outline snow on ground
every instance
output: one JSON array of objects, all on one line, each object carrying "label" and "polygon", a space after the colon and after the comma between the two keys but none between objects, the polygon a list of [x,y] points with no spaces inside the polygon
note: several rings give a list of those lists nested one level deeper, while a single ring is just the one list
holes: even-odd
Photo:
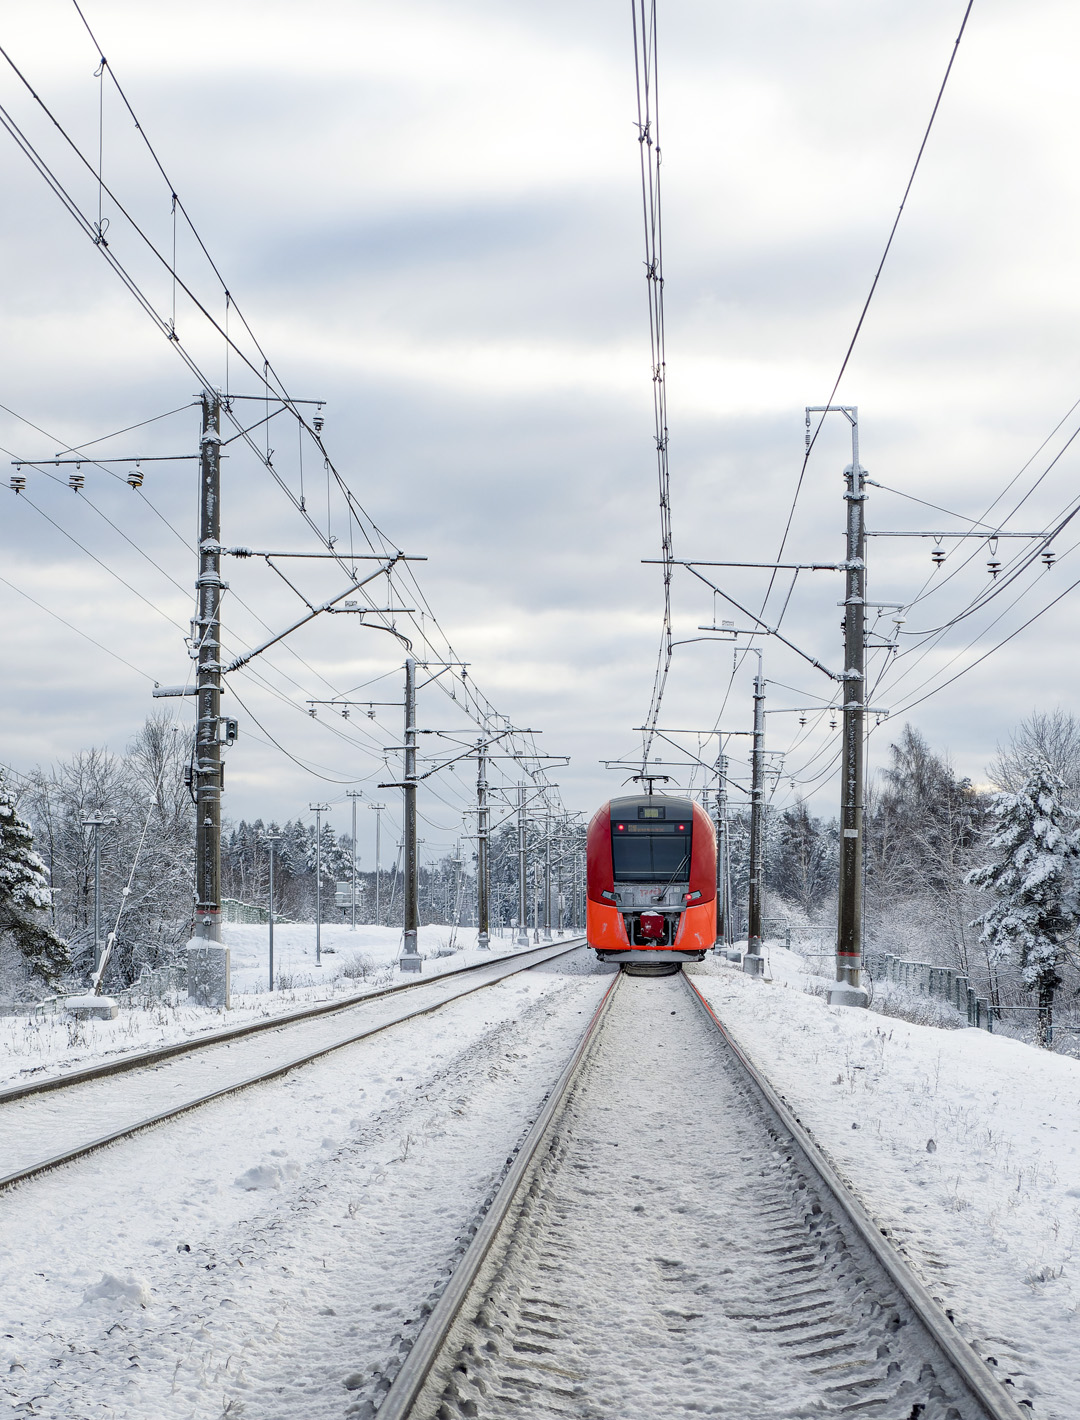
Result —
[{"label": "snow on ground", "polygon": [[[232,1005],[228,1011],[191,1005],[185,996],[149,1004],[121,1004],[116,1020],[75,1021],[63,1015],[0,1017],[0,1086],[87,1065],[105,1056],[152,1048],[192,1036],[240,1025],[317,1002],[361,995],[404,979],[417,980],[415,973],[403,978],[394,965],[401,949],[402,931],[389,927],[322,924],[323,963],[315,965],[315,924],[275,925],[275,992],[269,992],[267,925],[223,924],[223,943],[231,949]],[[511,934],[492,937],[489,951],[477,949],[475,928],[420,927],[419,947],[423,962],[421,979],[516,951]]]},{"label": "snow on ground", "polygon": [[[757,1112],[748,1109],[739,1073],[722,1060],[715,1029],[690,1002],[679,978],[625,978],[558,1130],[558,1145],[539,1170],[516,1219],[507,1253],[489,1271],[487,1297],[469,1307],[460,1338],[467,1365],[451,1375],[438,1416],[581,1420],[800,1420],[855,1411],[855,1420],[916,1414],[911,1386],[922,1367],[915,1339],[890,1334],[888,1315],[872,1314],[855,1259],[844,1254],[834,1229],[818,1227],[802,1242],[807,1196]],[[805,1356],[842,1314],[848,1321],[826,1377]],[[882,1386],[874,1383],[887,1367],[893,1374]],[[882,1403],[889,1391],[906,1400]]]},{"label": "snow on ground", "polygon": [[[314,923],[274,924],[275,980],[280,990],[295,992],[324,990],[333,981],[357,982],[363,975],[391,968],[402,949],[403,936],[400,928],[357,924],[355,931],[346,924],[321,924],[322,964],[316,965],[316,937]],[[222,924],[223,944],[231,949],[232,988],[238,998],[268,994],[268,927],[264,924]],[[434,925],[419,928],[419,952],[426,962],[425,973],[452,954],[455,966],[463,964],[463,953],[476,952],[477,929]],[[513,938],[509,931],[505,937],[492,936],[490,952],[503,953],[514,950]]]},{"label": "snow on ground", "polygon": [[292,1072],[280,1081],[252,1088],[0,1196],[0,1394],[18,1414],[60,1420],[298,1420],[341,1420],[358,1378],[387,1367],[405,1337],[414,1334],[434,1284],[445,1276],[471,1223],[611,979],[582,952],[516,976]]},{"label": "snow on ground", "polygon": [[771,946],[771,982],[751,978],[714,956],[689,972],[731,1033],[793,1107],[894,1242],[901,1246],[932,1293],[953,1312],[962,1332],[982,1353],[1029,1377],[1036,1415],[1051,1420],[1076,1420],[1080,1406],[1080,1062],[977,1029],[943,1030],[824,1003],[822,997],[806,994],[808,967],[795,953]]}]

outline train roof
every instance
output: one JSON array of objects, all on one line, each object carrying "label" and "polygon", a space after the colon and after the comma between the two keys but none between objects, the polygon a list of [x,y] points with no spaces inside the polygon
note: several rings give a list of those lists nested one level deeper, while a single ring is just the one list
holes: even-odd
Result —
[{"label": "train roof", "polygon": [[693,812],[693,801],[687,797],[661,794],[641,794],[611,799],[607,807],[613,815],[628,813],[636,815],[636,809],[643,807],[668,807],[674,810],[677,816],[691,817]]}]

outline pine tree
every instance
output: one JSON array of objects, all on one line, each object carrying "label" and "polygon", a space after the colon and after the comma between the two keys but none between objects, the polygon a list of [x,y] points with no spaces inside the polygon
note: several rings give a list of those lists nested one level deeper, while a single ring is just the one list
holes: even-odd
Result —
[{"label": "pine tree", "polygon": [[989,955],[998,959],[1016,956],[1025,986],[1037,992],[1039,1044],[1051,1044],[1053,996],[1061,981],[1058,970],[1079,922],[1073,880],[1075,863],[1080,854],[1080,830],[1076,829],[1077,814],[1062,801],[1068,786],[1043,758],[1028,756],[1024,763],[1024,779],[1018,791],[996,794],[991,811],[998,823],[989,844],[996,860],[967,874],[970,884],[994,892],[996,900],[972,925],[982,927],[981,939],[987,946]]},{"label": "pine tree", "polygon": [[0,770],[0,937],[6,945],[13,946],[23,975],[35,977],[52,989],[58,989],[62,974],[72,966],[67,946],[45,921],[45,913],[50,904],[50,892],[43,861],[34,850],[32,830],[16,811],[16,796],[6,784]]}]

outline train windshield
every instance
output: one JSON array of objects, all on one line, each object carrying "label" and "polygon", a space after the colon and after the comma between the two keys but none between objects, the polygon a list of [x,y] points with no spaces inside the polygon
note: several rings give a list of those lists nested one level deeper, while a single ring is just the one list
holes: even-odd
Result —
[{"label": "train windshield", "polygon": [[689,820],[683,823],[674,823],[612,822],[612,852],[615,883],[667,883],[688,882],[690,876],[691,824]]}]

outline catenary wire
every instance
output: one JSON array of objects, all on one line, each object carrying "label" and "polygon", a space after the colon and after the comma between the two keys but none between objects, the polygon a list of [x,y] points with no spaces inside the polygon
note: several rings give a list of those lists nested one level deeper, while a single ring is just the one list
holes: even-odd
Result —
[{"label": "catenary wire", "polygon": [[10,589],[27,600],[70,630],[153,684],[157,684],[155,678],[144,670],[134,665],[121,655],[97,640],[6,578],[0,576],[0,581]]},{"label": "catenary wire", "polygon": [[632,0],[632,11],[638,134],[652,369],[653,401],[663,572],[663,625],[642,749],[642,774],[647,768],[646,762],[659,716],[673,655],[671,599],[673,560],[666,390],[666,353],[661,192],[661,155],[659,121],[658,38],[655,0]]},{"label": "catenary wire", "polygon": [[[831,406],[850,362],[878,286],[930,138],[973,6],[974,0],[967,0],[962,20],[900,203],[867,295],[828,398],[824,404]],[[808,441],[776,559],[779,563],[785,550],[811,453],[827,415],[822,412],[812,435]],[[763,615],[771,593],[775,578],[775,572],[771,579],[759,614]]]},{"label": "catenary wire", "polygon": [[[8,128],[12,136],[38,169],[41,174],[61,199],[75,218],[89,235],[93,236],[93,227],[82,215],[77,206],[63,187],[51,172],[40,156],[18,128],[12,121]],[[165,323],[162,317],[158,316],[149,300],[143,296],[136,283],[124,269],[121,263],[109,251],[102,251],[124,283],[144,308],[154,319],[159,328],[164,329]],[[84,157],[56,119],[41,101],[30,86],[21,72],[15,65],[6,51],[0,51],[23,83],[34,100],[38,103],[78,157],[92,173],[94,167]],[[138,225],[117,200],[114,193],[109,192],[110,200],[115,203],[118,211],[128,220],[132,227],[170,272],[171,275],[175,275],[167,259],[159,252]],[[333,475],[340,487],[350,511],[357,523],[367,535],[367,530],[364,526],[364,521],[353,494],[344,483],[335,468]],[[464,672],[461,677],[465,704],[467,708],[471,708],[475,711],[479,710],[482,714],[491,712],[490,702],[486,702],[486,707],[482,705],[474,686],[465,686]],[[214,327],[220,331],[220,327],[210,313],[194,298],[193,294],[184,286],[186,292]],[[202,373],[185,350],[180,352],[193,373],[202,378]],[[145,133],[134,114],[125,96],[122,95],[125,103],[131,115],[144,139],[148,143]],[[110,66],[109,67],[109,74],[119,91],[119,84]],[[259,372],[252,361],[245,361],[258,377]],[[229,347],[235,350],[243,358],[243,354],[230,340]],[[263,371],[264,377],[269,369],[269,362],[264,360]],[[422,636],[426,643],[431,646],[430,640],[425,631]],[[275,397],[279,397],[288,401],[288,396],[275,392]],[[365,520],[374,531],[378,532],[371,523],[369,518]],[[415,581],[415,575],[407,568],[411,580]],[[168,333],[175,341],[175,332],[170,329]],[[445,633],[436,621],[440,633],[445,637]],[[206,249],[200,238],[199,242],[205,252]],[[165,175],[160,163],[158,163],[159,170]],[[231,300],[231,305],[235,310],[235,300]],[[310,434],[310,429],[298,414]],[[321,438],[315,441],[322,447]],[[215,267],[215,272],[220,280],[220,274]],[[107,187],[102,183],[103,190],[108,191]],[[190,220],[185,212],[185,218],[190,224]],[[453,699],[457,700],[457,696],[451,693]],[[241,315],[241,319],[246,327],[246,322]],[[382,541],[382,533],[377,534]],[[204,385],[209,383],[203,378]],[[271,473],[277,473],[271,468]],[[297,412],[293,406],[293,413]],[[282,388],[279,381],[279,390]],[[96,175],[100,178],[100,172]],[[210,254],[206,252],[208,259]],[[99,230],[98,236],[102,235]]]}]

